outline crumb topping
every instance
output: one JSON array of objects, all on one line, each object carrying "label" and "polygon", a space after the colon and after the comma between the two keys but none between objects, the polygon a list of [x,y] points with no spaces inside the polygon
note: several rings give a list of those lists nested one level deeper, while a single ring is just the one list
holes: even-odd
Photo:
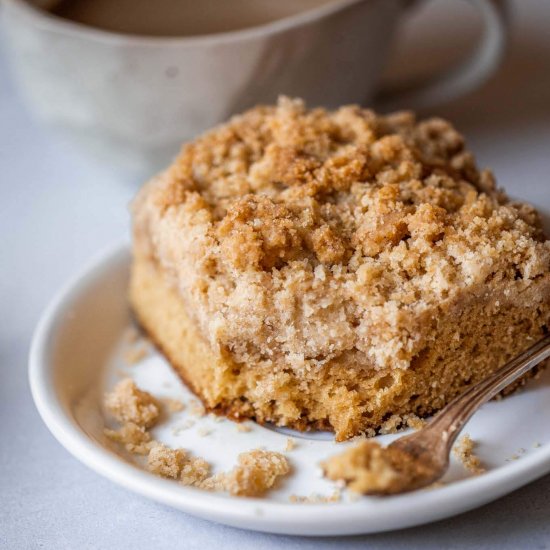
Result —
[{"label": "crumb topping", "polygon": [[236,427],[237,431],[243,433],[247,433],[251,431],[253,429],[247,424],[241,423],[237,423]]},{"label": "crumb topping", "polygon": [[485,468],[481,464],[481,460],[474,453],[475,443],[468,434],[464,434],[453,448],[453,453],[461,462],[466,469],[472,473],[477,475],[486,472]]},{"label": "crumb topping", "polygon": [[130,378],[126,378],[118,383],[114,388],[113,391],[105,396],[104,403],[107,410],[121,423],[132,423],[140,427],[148,428],[154,425],[159,417],[160,411],[158,402],[153,396],[146,392],[139,389]]},{"label": "crumb topping", "polygon": [[428,466],[424,467],[422,463],[412,458],[406,453],[392,447],[382,447],[374,441],[363,441],[339,454],[333,456],[321,464],[323,470],[326,477],[337,482],[344,482],[350,490],[357,493],[378,495],[398,493],[423,485],[423,480],[432,477],[432,471]]},{"label": "crumb topping", "polygon": [[284,450],[287,452],[289,452],[295,449],[297,444],[296,445],[296,440],[292,438],[287,438],[286,441]]},{"label": "crumb topping", "polygon": [[226,476],[224,485],[231,495],[244,496],[259,496],[275,485],[277,478],[289,473],[290,467],[287,459],[282,454],[275,452],[256,449],[239,455],[237,466],[230,472]]},{"label": "crumb topping", "polygon": [[154,443],[151,439],[150,433],[142,426],[140,426],[132,422],[127,422],[121,426],[118,430],[105,429],[104,432],[106,436],[115,441],[124,445],[127,451],[135,454],[144,455],[148,454],[149,451]]},{"label": "crumb topping", "polygon": [[210,464],[204,459],[200,457],[191,457],[183,466],[180,473],[180,481],[185,485],[190,485],[199,486],[210,474]]},{"label": "crumb topping", "polygon": [[183,411],[185,409],[185,405],[180,399],[170,398],[163,398],[161,401],[170,413],[175,413]]},{"label": "crumb topping", "polygon": [[[175,449],[152,439],[148,430],[156,421],[159,415],[158,402],[152,395],[138,388],[132,380],[128,378],[118,383],[112,392],[105,395],[104,402],[105,406],[122,425],[118,430],[104,429],[105,436],[123,445],[130,453],[147,456],[146,466],[149,471],[159,476],[179,480],[182,484],[212,491],[226,491],[235,496],[260,496],[274,486],[278,478],[291,472],[288,460],[280,453],[258,449],[242,453],[238,456],[238,464],[230,471],[211,475],[211,464],[201,457],[193,457],[185,449],[179,448]],[[180,425],[175,428],[176,433],[191,426],[195,421],[189,418],[186,423]],[[182,407],[169,407],[169,412],[178,412]],[[203,427],[205,436],[212,432]],[[287,448],[293,440],[287,439]],[[169,400],[176,402],[183,405],[179,400]]]},{"label": "crumb topping", "polygon": [[399,473],[395,468],[392,461],[387,459],[382,448],[375,442],[364,441],[342,453],[330,458],[321,464],[326,476],[330,479],[336,481],[344,481],[352,491],[359,493],[373,493],[384,492],[390,487],[394,486],[399,481]]},{"label": "crumb topping", "polygon": [[332,503],[339,502],[342,497],[341,493],[337,488],[332,494],[328,495],[322,495],[315,493],[308,496],[298,495],[290,495],[289,500],[291,503],[300,504],[309,504]]},{"label": "crumb topping", "polygon": [[511,281],[521,290],[550,271],[550,241],[545,241],[536,212],[529,205],[511,202],[496,186],[491,172],[478,169],[461,136],[448,122],[435,118],[419,121],[407,111],[384,116],[350,105],[331,112],[320,109],[307,110],[301,101],[282,98],[276,106],[257,107],[187,144],[173,165],[144,188],[134,203],[134,233],[137,248],[164,266],[213,347],[229,351],[239,363],[281,362],[295,369],[308,369],[353,350],[359,364],[406,369],[424,344],[418,322],[459,296],[463,289],[490,282]]},{"label": "crumb topping", "polygon": [[172,449],[163,444],[159,443],[150,450],[147,460],[147,466],[150,471],[160,476],[176,479],[179,477],[186,462],[186,452],[182,449]]}]

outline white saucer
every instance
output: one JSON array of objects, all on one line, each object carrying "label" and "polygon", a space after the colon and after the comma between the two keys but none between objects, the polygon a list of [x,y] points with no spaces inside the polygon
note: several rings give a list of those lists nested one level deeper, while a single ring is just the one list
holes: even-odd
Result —
[{"label": "white saucer", "polygon": [[[296,448],[286,453],[293,466],[293,474],[263,499],[238,498],[188,487],[149,474],[103,435],[103,426],[110,423],[101,408],[102,394],[127,372],[142,387],[158,396],[175,397],[187,402],[193,398],[159,354],[153,353],[136,365],[128,366],[123,359],[125,344],[123,335],[132,322],[126,298],[126,290],[130,257],[127,244],[121,244],[103,254],[63,288],[44,314],[34,335],[30,359],[30,382],[35,403],[44,421],[61,444],[77,458],[100,474],[132,491],[197,516],[237,527],[268,532],[301,535],[346,535],[377,532],[407,527],[437,520],[477,507],[510,492],[550,471],[550,370],[528,385],[526,390],[498,402],[491,402],[475,415],[466,430],[479,444],[476,452],[487,468],[487,473],[473,477],[454,461],[442,487],[389,498],[362,498],[354,502],[345,495],[342,501],[333,503],[299,504],[289,502],[290,495],[332,495],[335,486],[319,477],[316,463],[344,447],[321,434],[315,437],[295,435]],[[208,416],[194,419],[196,424],[175,434],[173,429],[194,418],[189,405],[184,411],[173,415],[155,430],[154,436],[172,446],[181,446],[208,460],[219,470],[226,470],[233,465],[239,452],[262,446],[269,450],[284,451],[289,434],[250,424],[252,430],[246,433],[238,432],[236,423],[226,420],[219,422]],[[389,435],[377,438],[385,444],[397,436]]]}]

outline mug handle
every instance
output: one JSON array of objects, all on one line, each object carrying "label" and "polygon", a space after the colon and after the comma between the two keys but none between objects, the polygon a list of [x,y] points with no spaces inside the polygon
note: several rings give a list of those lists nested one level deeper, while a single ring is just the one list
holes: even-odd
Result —
[{"label": "mug handle", "polygon": [[484,26],[484,33],[479,45],[469,58],[453,69],[442,74],[433,77],[421,83],[398,84],[382,90],[377,95],[377,102],[380,110],[390,110],[399,108],[423,109],[444,103],[463,95],[482,84],[498,67],[503,57],[508,39],[509,29],[509,13],[507,0],[465,0],[477,8],[483,18]]}]

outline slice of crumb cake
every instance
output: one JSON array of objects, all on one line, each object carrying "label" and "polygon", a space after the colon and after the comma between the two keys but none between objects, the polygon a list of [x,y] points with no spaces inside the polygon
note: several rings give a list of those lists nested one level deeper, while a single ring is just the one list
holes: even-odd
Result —
[{"label": "slice of crumb cake", "polygon": [[545,240],[536,211],[526,204],[513,203],[496,187],[490,171],[479,171],[460,134],[441,118],[417,122],[410,112],[381,116],[350,105],[329,113],[322,109],[307,110],[301,101],[282,98],[276,106],[256,107],[186,145],[173,165],[143,188],[133,205],[134,233],[131,302],[139,320],[184,380],[212,411],[300,429],[332,429],[339,440],[376,429],[391,416],[426,415],[439,409],[469,385],[482,379],[547,332],[550,315],[550,241]]}]

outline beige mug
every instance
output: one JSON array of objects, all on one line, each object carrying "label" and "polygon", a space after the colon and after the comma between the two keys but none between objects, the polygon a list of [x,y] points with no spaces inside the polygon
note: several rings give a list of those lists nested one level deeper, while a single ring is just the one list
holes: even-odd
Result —
[{"label": "beige mug", "polygon": [[[82,25],[53,15],[46,10],[57,0],[3,0],[3,20],[14,69],[27,103],[40,118],[104,163],[133,178],[145,178],[176,155],[181,143],[234,114],[256,104],[274,102],[279,94],[302,97],[311,105],[337,106],[341,104],[370,102],[376,90],[399,19],[412,2],[408,0],[334,0],[303,12],[251,28],[200,36],[172,37],[154,37],[120,34]],[[478,8],[485,25],[484,36],[471,58],[453,71],[443,74],[420,86],[390,95],[391,105],[410,108],[426,107],[452,99],[476,87],[493,72],[501,60],[507,35],[505,2],[497,0],[466,0]]]}]

